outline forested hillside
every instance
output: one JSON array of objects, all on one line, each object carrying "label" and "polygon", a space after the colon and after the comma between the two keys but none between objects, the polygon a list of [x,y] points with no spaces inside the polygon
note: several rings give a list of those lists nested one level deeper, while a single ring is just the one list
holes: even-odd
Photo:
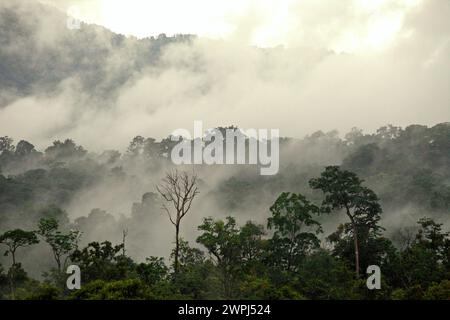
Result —
[{"label": "forested hillside", "polygon": [[[0,43],[2,47],[0,51],[0,108],[19,98],[32,94],[57,94],[65,85],[80,86],[77,90],[83,91],[89,96],[103,100],[114,99],[117,89],[124,85],[136,73],[150,67],[154,67],[158,64],[162,48],[172,43],[186,42],[194,37],[190,35],[182,35],[171,37],[167,37],[163,34],[156,38],[149,38],[140,40],[113,33],[103,27],[82,23],[80,30],[73,30],[62,28],[52,31],[58,25],[65,26],[67,17],[59,11],[51,7],[37,3],[18,1],[4,3],[0,5]],[[112,68],[112,64],[117,62],[121,63]]]},{"label": "forested hillside", "polygon": [[[232,15],[219,13],[218,27],[228,26],[230,34],[211,38],[186,34],[145,34],[144,38],[114,33],[102,25],[81,23],[79,28],[68,27],[66,13],[48,4],[57,1],[0,0],[0,299],[401,299],[450,299],[450,203],[449,24],[450,6],[444,1],[361,1],[300,1],[299,6],[277,7],[278,0],[262,9],[270,19],[262,29],[265,16],[244,6]],[[172,135],[199,122],[217,130],[244,133],[251,129],[281,132],[279,170],[275,175],[260,175],[261,165],[175,165],[171,155],[176,143]],[[369,290],[366,284],[368,266],[381,267],[381,290]],[[81,267],[80,290],[68,290],[67,267]],[[286,40],[292,44],[255,46],[252,40]],[[107,1],[89,0],[106,13],[115,16]],[[177,24],[176,6],[159,21]],[[135,21],[115,18],[108,22],[118,26]],[[246,136],[246,147],[255,138]]]},{"label": "forested hillside", "polygon": [[[160,141],[151,138],[135,137],[126,151],[109,150],[99,154],[91,153],[71,140],[57,141],[43,151],[37,151],[29,141],[19,141],[16,145],[10,137],[0,138],[0,195],[0,226],[3,245],[26,236],[16,252],[20,262],[11,270],[10,254],[2,258],[4,296],[11,297],[7,273],[14,272],[18,295],[22,298],[48,295],[52,297],[93,298],[292,298],[319,299],[386,298],[434,298],[448,295],[448,280],[450,189],[450,124],[444,123],[431,127],[413,125],[404,129],[391,126],[381,128],[374,134],[365,134],[355,128],[342,139],[334,132],[326,133],[318,132],[301,139],[283,138],[281,145],[280,173],[275,176],[261,177],[253,166],[194,166],[199,194],[195,197],[191,211],[183,221],[180,236],[178,267],[175,271],[172,225],[161,205],[165,202],[156,187],[168,172],[174,172],[169,157],[173,143],[168,139]],[[379,264],[383,272],[383,289],[374,296],[362,287],[366,283],[354,277],[354,253],[352,247],[352,228],[342,206],[329,203],[324,195],[333,194],[333,179],[350,179],[353,183],[374,193],[370,201],[377,209],[363,210],[363,215],[370,211],[376,216],[361,218],[360,236],[361,276],[368,264]],[[61,291],[60,276],[64,263],[70,261],[83,267],[83,289],[74,295]],[[61,258],[56,269],[51,252],[59,247]],[[126,202],[128,209],[122,211],[114,205]],[[17,229],[30,231],[28,235],[17,234]],[[341,176],[331,172],[336,164]],[[299,224],[299,229],[294,231],[288,226]],[[323,183],[313,182],[322,175]],[[36,287],[33,278],[43,283]]]}]

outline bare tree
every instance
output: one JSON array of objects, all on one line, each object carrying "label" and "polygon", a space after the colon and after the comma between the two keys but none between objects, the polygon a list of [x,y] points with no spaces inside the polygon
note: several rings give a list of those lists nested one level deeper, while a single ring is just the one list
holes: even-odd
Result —
[{"label": "bare tree", "polygon": [[165,177],[157,187],[157,190],[169,205],[163,204],[162,209],[166,211],[171,223],[175,226],[176,232],[176,240],[174,268],[175,274],[178,273],[179,241],[180,241],[179,236],[181,221],[183,218],[190,210],[193,200],[199,192],[197,185],[197,175],[194,173],[191,175],[184,171],[180,172],[178,170],[174,170],[167,173]]},{"label": "bare tree", "polygon": [[122,254],[125,258],[126,254],[126,239],[128,235],[128,228],[122,230],[122,242],[123,246],[122,250]]}]

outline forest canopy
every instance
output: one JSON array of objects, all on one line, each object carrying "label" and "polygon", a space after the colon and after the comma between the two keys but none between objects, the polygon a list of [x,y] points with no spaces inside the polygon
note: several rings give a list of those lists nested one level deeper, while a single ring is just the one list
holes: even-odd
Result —
[{"label": "forest canopy", "polygon": [[[302,139],[282,138],[280,145],[280,174],[272,177],[260,177],[255,167],[246,165],[239,169],[213,166],[174,167],[168,158],[173,144],[169,139],[157,140],[138,136],[131,141],[126,151],[108,150],[99,154],[88,151],[71,140],[57,141],[43,151],[36,150],[30,141],[15,142],[9,137],[0,137],[0,245],[5,254],[0,267],[0,291],[3,299],[448,299],[450,295],[450,239],[449,235],[450,189],[450,124],[443,123],[432,127],[414,125],[404,128],[387,126],[370,135],[355,128],[342,139],[334,132],[317,132]],[[105,193],[120,200],[142,198],[130,204],[131,212],[111,212],[101,207],[105,200],[95,197],[85,198],[91,193]],[[65,269],[71,263],[82,269],[82,290],[68,291],[65,285]],[[365,286],[366,270],[369,265],[378,265],[382,271],[382,290],[369,291]],[[189,207],[172,207],[174,196],[187,197]],[[74,213],[88,199],[88,204],[99,203],[84,214]],[[211,169],[222,170],[221,177],[211,180]],[[129,189],[138,193],[130,197],[122,191]],[[186,195],[178,191],[185,187]]]}]

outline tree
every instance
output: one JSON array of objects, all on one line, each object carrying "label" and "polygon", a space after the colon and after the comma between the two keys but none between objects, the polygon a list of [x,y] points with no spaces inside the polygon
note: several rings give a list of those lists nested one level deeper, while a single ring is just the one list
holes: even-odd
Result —
[{"label": "tree", "polygon": [[245,273],[253,273],[261,271],[265,267],[262,267],[263,260],[267,247],[267,240],[262,239],[266,234],[262,225],[255,224],[251,221],[247,221],[244,226],[240,227],[239,237],[240,259],[241,257],[242,268]]},{"label": "tree", "polygon": [[384,140],[391,140],[396,139],[401,136],[402,131],[401,127],[396,127],[390,124],[391,125],[380,127],[382,128],[377,129],[377,133],[376,135],[379,139]]},{"label": "tree", "polygon": [[14,160],[14,152],[15,148],[13,144],[13,139],[7,136],[3,136],[5,137],[0,137],[0,173],[2,169],[2,166],[4,166],[8,164]]},{"label": "tree", "polygon": [[13,139],[7,136],[3,136],[5,137],[0,137],[0,155],[4,153],[4,152],[13,153],[15,148],[13,144]]},{"label": "tree", "polygon": [[58,275],[66,267],[68,258],[73,251],[77,249],[79,239],[81,234],[78,230],[72,230],[65,234],[58,230],[59,226],[58,221],[54,218],[41,218],[38,224],[38,229],[37,234],[43,237],[45,241],[49,244],[52,250],[53,256],[57,265]]},{"label": "tree", "polygon": [[126,279],[118,281],[113,281],[95,280],[85,285],[79,290],[75,290],[68,299],[85,300],[128,300],[151,299],[152,295],[148,287],[140,279]]},{"label": "tree", "polygon": [[370,144],[366,144],[359,147],[344,160],[345,167],[360,171],[364,170],[366,172],[372,169],[373,170],[371,166],[376,159],[377,155],[380,154],[380,148],[375,142]]},{"label": "tree", "polygon": [[450,240],[449,233],[442,231],[442,225],[435,222],[431,219],[427,218],[423,218],[418,221],[420,227],[412,244],[400,253],[400,260],[401,280],[404,287],[418,286],[422,289],[426,288],[434,282],[438,282],[444,278],[448,272],[450,251]]},{"label": "tree", "polygon": [[450,232],[442,232],[442,224],[437,223],[433,220],[429,218],[423,218],[418,221],[420,228],[417,235],[415,240],[416,244],[420,245],[435,252],[438,260],[445,263],[449,256],[449,250]]},{"label": "tree", "polygon": [[[359,257],[360,269],[364,271],[370,265],[378,265],[383,271],[384,279],[389,279],[392,284],[397,282],[397,276],[400,271],[398,267],[398,256],[397,251],[390,240],[379,235],[365,228],[360,227],[358,230],[358,245],[360,253]],[[337,231],[328,236],[327,240],[333,244],[333,256],[343,260],[349,266],[354,266],[355,257],[354,250],[354,240],[352,234],[352,229],[350,224],[339,224]]]},{"label": "tree", "polygon": [[139,276],[143,282],[149,285],[153,285],[161,281],[165,280],[168,274],[168,269],[165,264],[163,258],[157,257],[146,258],[146,263],[141,263],[136,266],[136,271]]},{"label": "tree", "polygon": [[428,300],[450,300],[450,280],[443,280],[438,284],[436,283],[429,287],[425,294],[424,298]]},{"label": "tree", "polygon": [[197,242],[206,247],[220,273],[223,292],[226,298],[230,298],[235,297],[235,292],[237,281],[241,279],[246,273],[253,273],[257,271],[259,262],[261,261],[263,249],[263,242],[262,237],[264,234],[263,226],[257,225],[250,221],[246,223],[243,227],[239,227],[233,217],[227,217],[226,221],[209,218],[205,218],[202,225],[197,228],[204,232],[197,238]]},{"label": "tree", "polygon": [[345,263],[330,255],[328,251],[319,249],[301,261],[299,272],[299,279],[298,283],[299,291],[309,299],[320,300],[329,300],[348,299],[352,298],[353,272],[347,268]]},{"label": "tree", "polygon": [[127,151],[128,154],[134,156],[138,156],[142,154],[145,142],[145,138],[141,136],[136,136],[130,143],[128,148]]},{"label": "tree", "polygon": [[147,138],[144,145],[143,152],[146,157],[153,159],[160,157],[161,153],[161,147],[160,143],[156,142],[156,140],[152,138]]},{"label": "tree", "polygon": [[312,216],[319,213],[319,208],[315,205],[311,203],[301,194],[289,193],[285,192],[280,195],[270,209],[272,215],[268,220],[268,229],[274,229],[274,234],[271,240],[271,247],[276,260],[284,267],[286,271],[292,271],[293,268],[298,267],[301,260],[312,248],[317,248],[320,242],[316,235],[322,231],[320,224]]},{"label": "tree", "polygon": [[53,142],[53,145],[49,147],[45,150],[45,155],[49,160],[54,161],[64,161],[72,159],[80,159],[84,157],[88,152],[81,146],[77,146],[73,140],[68,139],[63,142],[58,140]]},{"label": "tree", "polygon": [[44,284],[39,284],[39,286],[31,292],[27,294],[23,297],[24,300],[41,301],[46,301],[59,300],[61,297],[61,290],[58,288],[51,285],[47,283],[42,283]]},{"label": "tree", "polygon": [[83,248],[82,250],[78,249],[73,252],[70,257],[71,261],[78,264],[81,269],[83,282],[87,282],[99,279],[108,281],[115,280],[120,280],[125,278],[130,270],[134,269],[134,266],[130,259],[121,255],[123,245],[119,245],[113,246],[108,240],[101,243],[95,242],[89,243],[87,247]]},{"label": "tree", "polygon": [[34,152],[36,152],[34,145],[24,140],[21,140],[17,145],[15,149],[15,153],[17,156],[24,157]]},{"label": "tree", "polygon": [[310,186],[314,189],[321,189],[326,196],[322,203],[322,207],[324,211],[329,212],[333,210],[344,210],[350,221],[351,232],[354,240],[355,266],[356,276],[359,277],[360,271],[360,257],[358,237],[360,229],[363,228],[372,232],[378,232],[381,228],[377,225],[382,211],[377,195],[370,189],[362,186],[362,182],[355,173],[345,170],[341,170],[339,166],[328,166],[318,179],[310,179]]},{"label": "tree", "polygon": [[18,248],[25,247],[35,244],[39,242],[36,235],[33,231],[26,231],[19,229],[18,229],[5,232],[5,233],[0,236],[0,244],[6,245],[8,248],[6,252],[5,251],[5,256],[11,254],[12,260],[12,264],[10,277],[11,291],[12,298],[15,299],[15,288],[14,279],[15,269],[19,266],[16,261],[16,252]]},{"label": "tree", "polygon": [[3,288],[6,288],[8,283],[8,279],[7,275],[4,271],[4,269],[2,265],[0,263],[0,300],[2,300],[4,295]]},{"label": "tree", "polygon": [[240,240],[239,238],[240,230],[236,223],[236,220],[232,217],[227,217],[225,222],[221,220],[214,221],[211,217],[204,219],[203,224],[198,227],[199,230],[204,232],[197,238],[197,242],[203,245],[208,251],[213,258],[220,272],[224,294],[226,298],[231,298],[233,294],[233,287],[235,283],[236,277],[240,268]]},{"label": "tree", "polygon": [[359,146],[362,141],[363,141],[364,137],[363,130],[356,127],[353,127],[350,132],[345,135],[345,143],[349,146]]},{"label": "tree", "polygon": [[175,237],[176,247],[175,245],[174,268],[175,275],[177,273],[179,268],[178,263],[179,258],[180,232],[181,222],[191,208],[192,203],[194,199],[199,193],[197,185],[197,176],[194,174],[190,175],[186,172],[179,172],[177,169],[166,174],[166,177],[162,180],[161,184],[157,186],[157,190],[164,199],[164,200],[172,205],[172,210],[165,204],[163,204],[163,210],[165,210],[169,218],[170,222],[174,225],[176,233]]},{"label": "tree", "polygon": [[[179,273],[173,279],[173,283],[180,292],[182,294],[188,296],[193,299],[203,299],[207,298],[207,293],[212,285],[211,276],[213,269],[213,265],[207,260],[203,251],[197,248],[191,247],[187,241],[180,239],[179,264]],[[173,250],[171,256],[172,260],[174,257],[175,249]],[[214,289],[214,293],[218,292]]]}]

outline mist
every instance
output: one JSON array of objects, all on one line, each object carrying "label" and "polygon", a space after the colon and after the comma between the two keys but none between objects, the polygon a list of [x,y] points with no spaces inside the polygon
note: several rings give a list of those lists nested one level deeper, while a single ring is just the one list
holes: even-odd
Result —
[{"label": "mist", "polygon": [[[431,125],[448,120],[450,116],[449,69],[450,5],[444,1],[425,1],[406,16],[400,34],[390,47],[380,51],[348,54],[330,51],[326,45],[321,48],[311,41],[303,41],[296,47],[260,48],[248,46],[239,41],[225,41],[196,38],[192,41],[164,45],[154,65],[136,68],[136,59],[139,52],[137,40],[125,39],[118,49],[110,44],[115,35],[99,28],[85,26],[93,39],[93,48],[100,47],[105,58],[92,61],[87,65],[90,69],[63,77],[46,91],[13,98],[8,90],[2,90],[2,100],[15,100],[2,106],[0,110],[0,125],[4,132],[18,139],[34,140],[41,147],[58,138],[70,137],[90,149],[124,148],[132,136],[141,135],[162,138],[179,128],[192,128],[194,120],[202,120],[209,128],[232,124],[242,128],[279,128],[282,135],[299,138],[318,130],[346,132],[355,126],[372,132],[386,123],[403,126],[413,123]],[[90,52],[87,43],[77,42],[76,30],[65,30],[61,24],[65,21],[56,10],[49,19],[33,21],[33,31],[29,36],[2,47],[2,53],[11,53],[22,62],[29,59],[30,52],[22,48],[31,43],[41,49],[31,55],[35,66],[47,61],[46,52],[59,52],[62,60],[69,49]],[[21,20],[30,21],[25,8],[23,4]],[[66,67],[72,62],[61,61],[61,66]],[[27,119],[19,118],[26,109]],[[32,86],[39,86],[40,81],[34,81]],[[90,139],[96,135],[103,139]]]},{"label": "mist", "polygon": [[[169,37],[165,35],[146,38],[118,35],[101,26],[84,24],[79,31],[66,29],[67,18],[64,12],[32,1],[5,0],[0,5],[0,72],[0,135],[31,142],[39,151],[43,151],[56,140],[72,139],[89,151],[84,161],[101,163],[105,171],[96,172],[95,165],[80,170],[97,180],[77,189],[63,207],[71,221],[85,231],[82,244],[107,239],[120,244],[123,229],[130,231],[129,253],[139,261],[149,256],[169,257],[173,239],[172,227],[156,199],[142,202],[144,194],[156,192],[155,187],[172,164],[167,161],[152,162],[147,158],[128,159],[126,150],[133,137],[140,136],[161,140],[180,127],[192,131],[194,121],[201,120],[209,128],[233,125],[243,129],[279,129],[281,136],[295,138],[282,147],[280,176],[270,178],[259,177],[257,167],[199,166],[194,168],[202,182],[201,191],[182,230],[182,237],[193,243],[198,235],[196,227],[208,216],[223,218],[229,215],[237,216],[240,223],[251,219],[265,225],[270,206],[282,191],[302,192],[312,196],[319,203],[320,198],[309,190],[307,181],[328,165],[341,164],[354,149],[343,146],[346,133],[356,126],[368,134],[375,134],[377,129],[388,124],[404,127],[414,124],[430,126],[450,121],[450,2],[437,0],[422,1],[412,9],[404,11],[401,25],[389,45],[378,49],[347,52],[341,46],[342,40],[329,34],[343,35],[349,27],[364,17],[356,15],[348,5],[332,5],[319,20],[318,15],[325,8],[304,12],[310,1],[292,6],[291,19],[309,20],[308,28],[286,32],[286,43],[279,46],[259,46],[252,42],[259,26],[259,15],[251,10],[235,19],[239,28],[226,39],[190,35]],[[422,215],[422,209],[415,204],[403,204],[385,209],[383,225],[410,226]],[[20,175],[31,169],[51,169],[37,160],[31,163],[2,168],[2,174]],[[250,184],[241,199],[226,188],[233,179]],[[106,165],[100,159],[104,150],[118,150],[122,156]],[[325,227],[324,237],[335,229],[342,216],[324,219]],[[383,191],[383,184],[369,175],[368,184],[377,191]],[[338,12],[348,14],[350,23],[328,19]],[[224,195],[240,199],[238,206],[229,205]],[[122,168],[124,175],[118,178],[111,173],[114,168]],[[440,210],[435,216],[445,216]]]}]

